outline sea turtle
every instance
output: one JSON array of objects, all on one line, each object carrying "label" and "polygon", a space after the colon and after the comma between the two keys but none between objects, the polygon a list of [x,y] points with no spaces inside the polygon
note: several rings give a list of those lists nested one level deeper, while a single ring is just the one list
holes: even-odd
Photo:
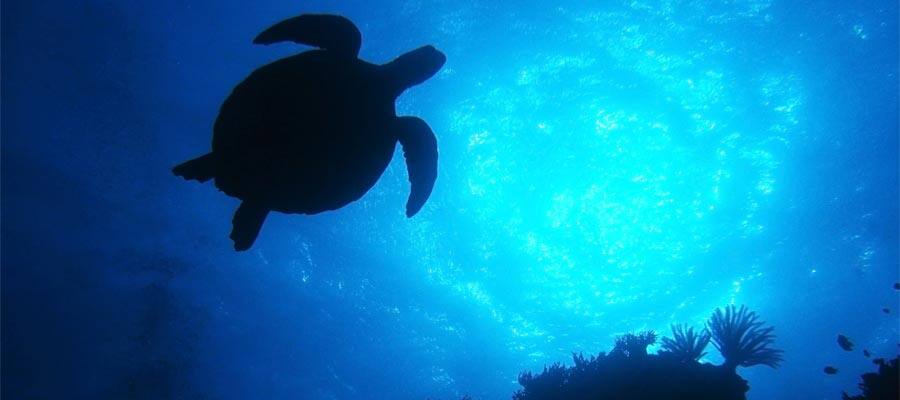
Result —
[{"label": "sea turtle", "polygon": [[231,235],[236,251],[251,248],[268,213],[273,210],[285,213],[312,214],[340,208],[362,197],[377,181],[391,160],[397,141],[403,146],[411,188],[405,213],[410,218],[419,211],[430,195],[437,175],[437,142],[432,130],[420,118],[396,115],[394,102],[406,89],[423,82],[438,72],[446,61],[445,55],[431,46],[420,47],[380,66],[356,58],[361,42],[360,32],[351,21],[341,16],[306,14],[279,22],[259,34],[252,42],[267,45],[288,40],[318,48],[275,61],[256,70],[234,88],[222,105],[215,123],[211,152],[173,167],[174,175],[202,182],[214,178],[216,186],[226,194],[242,200],[234,215]]}]

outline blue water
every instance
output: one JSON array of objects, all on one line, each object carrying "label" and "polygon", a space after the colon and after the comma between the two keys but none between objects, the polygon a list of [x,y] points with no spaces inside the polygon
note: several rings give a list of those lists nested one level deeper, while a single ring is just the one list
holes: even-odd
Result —
[{"label": "blue water", "polygon": [[[861,354],[840,351],[834,339],[841,332],[877,356],[892,357],[898,349],[898,220],[898,6],[896,1],[820,2],[778,0],[557,2],[405,1],[152,1],[10,1],[2,2],[2,388],[3,399],[192,398],[223,399],[455,399],[467,393],[478,399],[510,398],[518,372],[569,359],[570,352],[607,352],[618,334],[651,328],[667,336],[672,322],[701,326],[716,307],[745,303],[775,328],[786,359],[778,370],[760,366],[737,370],[750,384],[749,399],[838,399],[843,389],[853,393],[860,374],[874,368]],[[227,237],[236,200],[206,186],[171,176],[172,165],[208,151],[213,119],[233,86],[260,65],[309,48],[297,45],[253,46],[250,40],[271,23],[305,12],[338,13],[353,19],[363,34],[362,58],[379,64],[424,44],[434,44],[449,57],[441,73],[399,98],[398,112],[426,119],[440,140],[440,173],[432,198],[413,220],[402,215],[408,188],[401,151],[376,186],[361,200],[341,210],[313,216],[271,214],[252,250],[235,254]],[[839,375],[822,374],[824,365],[838,366]],[[707,361],[721,362],[713,349]]]}]

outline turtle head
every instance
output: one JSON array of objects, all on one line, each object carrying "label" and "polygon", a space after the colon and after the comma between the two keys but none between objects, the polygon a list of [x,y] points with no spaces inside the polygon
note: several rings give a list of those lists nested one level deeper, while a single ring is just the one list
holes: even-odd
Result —
[{"label": "turtle head", "polygon": [[439,71],[446,61],[446,56],[433,46],[427,45],[411,51],[404,54],[384,65],[393,89],[396,91],[397,96],[410,87],[420,84],[434,75]]}]

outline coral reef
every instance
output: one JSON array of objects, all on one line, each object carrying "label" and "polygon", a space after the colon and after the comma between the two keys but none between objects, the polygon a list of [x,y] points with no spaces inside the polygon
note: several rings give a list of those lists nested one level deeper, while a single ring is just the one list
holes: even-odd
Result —
[{"label": "coral reef", "polygon": [[[643,399],[694,400],[744,400],[750,385],[736,373],[736,366],[766,365],[775,368],[781,360],[782,351],[771,347],[774,342],[773,328],[764,326],[755,314],[742,306],[739,310],[731,306],[714,312],[707,325],[708,329],[697,332],[692,328],[679,325],[672,325],[673,338],[662,338],[662,350],[657,354],[647,354],[647,347],[655,343],[657,338],[653,330],[618,337],[611,351],[586,358],[581,354],[573,354],[573,364],[570,368],[560,363],[545,366],[541,373],[536,374],[526,371],[519,375],[520,390],[514,393],[513,400],[534,400],[557,399],[580,400],[612,399],[621,400]],[[721,366],[698,362],[711,339],[727,361]]]},{"label": "coral reef", "polygon": [[673,339],[662,337],[662,349],[659,354],[662,356],[669,356],[683,362],[692,361],[697,361],[706,354],[705,349],[710,341],[710,335],[708,331],[704,330],[697,334],[692,327],[685,327],[685,325],[677,324],[671,326],[673,333]]},{"label": "coral reef", "polygon": [[610,352],[610,356],[627,357],[643,357],[647,356],[647,347],[656,343],[656,334],[653,330],[642,332],[638,334],[628,334],[617,337],[614,349]]},{"label": "coral reef", "polygon": [[738,309],[731,305],[723,310],[716,308],[708,323],[708,329],[711,333],[714,344],[725,360],[724,367],[733,370],[738,366],[748,367],[756,365],[766,365],[776,369],[782,360],[783,351],[770,347],[774,342],[775,336],[772,327],[764,327],[765,323],[759,319],[755,312],[751,312],[743,305]]},{"label": "coral reef", "polygon": [[519,376],[519,383],[524,387],[513,395],[513,400],[538,400],[561,399],[581,400],[596,399],[615,399],[619,400],[644,399],[739,400],[743,400],[749,387],[743,379],[732,371],[709,364],[702,364],[693,360],[683,361],[677,358],[645,353],[648,337],[641,335],[626,335],[619,338],[615,349],[608,354],[603,353],[587,358],[580,354],[573,354],[573,366],[569,367],[557,363],[545,368],[541,373],[536,375],[526,371]]},{"label": "coral reef", "polygon": [[862,394],[855,396],[849,396],[845,391],[842,395],[842,400],[893,400],[900,399],[900,357],[896,357],[888,362],[882,359],[877,359],[873,361],[878,367],[878,372],[873,372],[862,374],[862,381],[859,385]]}]

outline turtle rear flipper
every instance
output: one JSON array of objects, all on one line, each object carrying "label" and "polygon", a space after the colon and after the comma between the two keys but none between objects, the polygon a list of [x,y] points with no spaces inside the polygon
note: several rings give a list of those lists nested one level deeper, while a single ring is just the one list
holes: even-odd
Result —
[{"label": "turtle rear flipper", "polygon": [[397,135],[402,146],[407,165],[408,174],[411,186],[411,190],[406,207],[406,217],[412,217],[418,212],[429,198],[437,176],[437,162],[438,156],[436,139],[430,127],[421,119],[414,117],[399,117],[397,125]]},{"label": "turtle rear flipper", "polygon": [[215,177],[216,169],[215,159],[212,153],[208,153],[200,157],[187,161],[176,166],[172,170],[174,174],[188,180],[196,180],[200,182],[204,182],[214,177]]},{"label": "turtle rear flipper", "polygon": [[356,58],[361,45],[361,35],[357,27],[348,19],[339,15],[316,14],[305,14],[282,21],[270,27],[258,35],[254,40],[253,44],[271,44],[284,41],[290,41],[317,47]]},{"label": "turtle rear flipper", "polygon": [[245,201],[240,204],[233,217],[233,229],[230,236],[234,243],[235,250],[242,251],[249,249],[253,244],[257,237],[269,210],[261,205]]}]

